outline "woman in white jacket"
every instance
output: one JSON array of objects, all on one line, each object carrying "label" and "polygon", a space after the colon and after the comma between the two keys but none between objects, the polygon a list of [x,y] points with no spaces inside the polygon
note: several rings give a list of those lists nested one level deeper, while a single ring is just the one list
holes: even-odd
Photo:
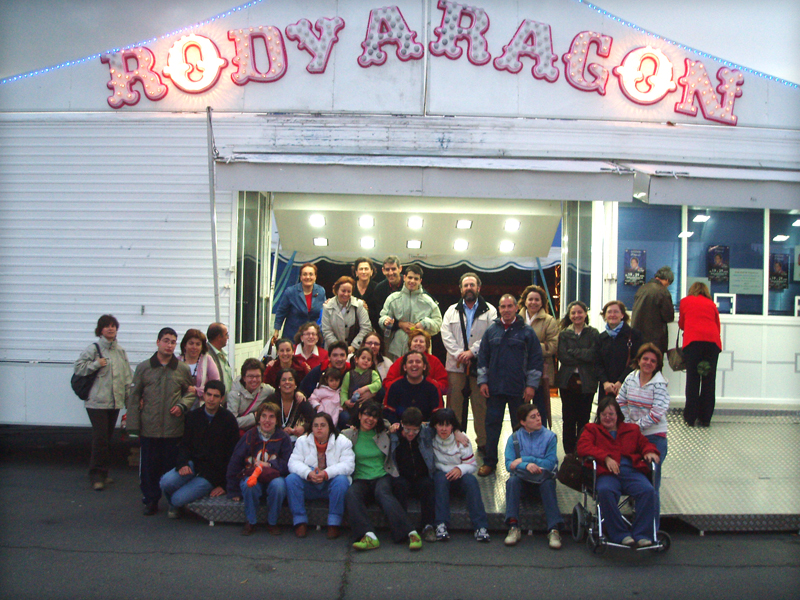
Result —
[{"label": "woman in white jacket", "polygon": [[318,413],[306,428],[306,434],[298,438],[288,464],[290,473],[286,480],[288,501],[293,517],[296,536],[302,538],[307,535],[307,515],[305,507],[305,499],[328,498],[329,505],[327,537],[331,539],[339,537],[344,508],[345,494],[351,482],[351,476],[355,468],[355,457],[351,442],[345,437],[339,434],[330,415],[326,413]]}]

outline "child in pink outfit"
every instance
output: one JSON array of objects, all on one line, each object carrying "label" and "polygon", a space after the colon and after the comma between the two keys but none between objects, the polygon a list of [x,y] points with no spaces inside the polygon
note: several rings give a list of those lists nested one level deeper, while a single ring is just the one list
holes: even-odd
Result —
[{"label": "child in pink outfit", "polygon": [[321,376],[319,385],[310,396],[309,401],[312,406],[320,412],[324,412],[330,415],[334,423],[338,422],[339,416],[341,409],[340,393],[339,389],[342,381],[342,374],[340,370],[334,367],[329,367]]}]

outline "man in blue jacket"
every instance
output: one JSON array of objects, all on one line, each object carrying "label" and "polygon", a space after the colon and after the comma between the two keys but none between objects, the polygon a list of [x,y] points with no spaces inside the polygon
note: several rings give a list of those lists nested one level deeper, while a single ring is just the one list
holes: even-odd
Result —
[{"label": "man in blue jacket", "polygon": [[501,297],[499,308],[500,317],[489,326],[482,339],[478,356],[478,374],[477,381],[481,394],[487,399],[486,428],[487,441],[483,464],[477,473],[484,478],[495,471],[498,460],[498,446],[506,405],[508,405],[513,430],[519,429],[519,424],[515,418],[518,407],[522,404],[531,402],[540,381],[543,369],[543,357],[539,341],[533,329],[517,315],[516,299],[510,293]]}]

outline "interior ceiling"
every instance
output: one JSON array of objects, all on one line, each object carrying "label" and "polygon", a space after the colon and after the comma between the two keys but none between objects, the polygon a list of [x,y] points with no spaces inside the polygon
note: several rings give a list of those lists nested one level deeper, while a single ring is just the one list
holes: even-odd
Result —
[{"label": "interior ceiling", "polygon": [[[403,258],[424,258],[428,256],[447,256],[452,258],[525,257],[544,257],[548,255],[555,234],[561,219],[561,206],[559,201],[458,198],[433,198],[429,197],[275,193],[274,198],[274,212],[282,250],[304,254],[351,260],[358,255],[382,256],[395,254]],[[509,217],[520,221],[519,231],[509,232],[503,228]],[[423,218],[423,228],[416,230],[409,229],[408,220],[411,216]],[[322,215],[326,219],[323,227],[313,228],[309,221],[311,215]],[[361,228],[359,218],[363,215],[372,216],[376,222],[372,228]],[[456,222],[459,218],[472,220],[471,229],[456,229]],[[375,248],[366,249],[361,246],[361,237],[374,237]],[[513,241],[514,249],[507,253],[500,253],[500,241]],[[466,251],[455,251],[454,244],[458,238],[470,243]],[[421,249],[407,249],[407,240],[421,240]],[[315,246],[313,240],[320,237],[328,239],[327,247]]]}]

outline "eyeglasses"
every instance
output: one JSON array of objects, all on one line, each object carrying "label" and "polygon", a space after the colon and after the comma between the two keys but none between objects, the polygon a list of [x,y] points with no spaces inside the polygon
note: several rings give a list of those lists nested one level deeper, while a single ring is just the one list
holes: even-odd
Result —
[{"label": "eyeglasses", "polygon": [[303,336],[306,337],[312,336],[316,337],[319,335],[314,331],[307,331],[303,333]]},{"label": "eyeglasses", "polygon": [[403,426],[402,428],[404,432],[415,435],[419,434],[420,430],[421,429],[417,428]]}]

